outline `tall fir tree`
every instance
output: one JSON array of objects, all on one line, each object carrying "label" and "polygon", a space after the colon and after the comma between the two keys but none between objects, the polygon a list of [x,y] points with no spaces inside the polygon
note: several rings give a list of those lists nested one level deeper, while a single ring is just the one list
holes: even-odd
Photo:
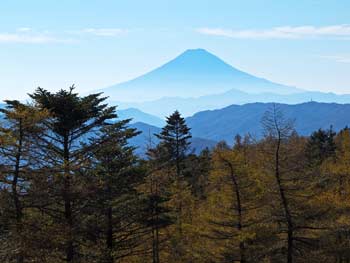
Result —
[{"label": "tall fir tree", "polygon": [[95,251],[95,255],[101,262],[112,263],[131,256],[138,251],[138,247],[142,244],[144,235],[142,226],[143,212],[143,203],[137,191],[137,187],[141,183],[143,178],[142,173],[138,171],[137,166],[138,162],[137,158],[134,154],[134,148],[128,144],[128,140],[139,134],[136,130],[127,126],[130,120],[121,120],[102,128],[99,137],[93,140],[98,144],[98,148],[93,153],[93,160],[92,179],[94,183],[94,193],[89,203],[88,215],[90,214],[89,222],[86,232],[90,232],[91,236],[95,237],[91,240],[98,240],[101,245],[96,247]]},{"label": "tall fir tree", "polygon": [[189,140],[192,136],[191,137],[190,129],[186,124],[185,120],[178,111],[176,111],[167,118],[166,124],[163,128],[160,134],[155,135],[160,139],[160,142],[167,150],[169,160],[173,161],[175,165],[176,169],[176,174],[178,177],[181,176],[182,170],[181,166],[183,161],[188,153],[190,144],[191,144]]},{"label": "tall fir tree", "polygon": [[193,200],[192,200],[189,187],[184,177],[185,165],[185,161],[188,156],[190,149],[190,140],[191,136],[190,129],[187,125],[185,120],[178,111],[176,111],[167,118],[166,123],[161,132],[162,133],[156,135],[160,141],[159,146],[165,149],[166,155],[165,161],[167,169],[170,171],[170,177],[172,177],[172,182],[169,188],[172,198],[169,202],[170,209],[174,211],[175,219],[174,229],[169,236],[170,249],[169,258],[176,258],[180,261],[191,260],[185,256],[190,255],[186,251],[189,247],[186,241],[184,227],[186,224],[186,218]]},{"label": "tall fir tree", "polygon": [[167,151],[163,146],[159,145],[154,148],[147,149],[147,160],[144,165],[146,169],[146,174],[145,181],[143,185],[142,192],[145,197],[146,203],[146,216],[144,224],[149,227],[151,236],[151,245],[152,263],[158,263],[163,262],[162,254],[165,248],[165,244],[167,240],[164,230],[173,223],[173,218],[171,209],[169,209],[168,203],[171,198],[171,194],[169,191],[169,186],[170,182],[167,169],[167,161],[164,157]]},{"label": "tall fir tree", "polygon": [[115,112],[115,107],[109,107],[103,102],[107,99],[98,94],[93,94],[83,97],[74,92],[74,85],[68,90],[61,90],[56,93],[52,93],[44,89],[39,88],[30,96],[38,108],[48,110],[52,117],[45,124],[48,132],[40,138],[41,144],[45,147],[47,162],[47,167],[50,168],[49,177],[52,182],[48,195],[51,203],[46,205],[45,211],[53,216],[53,220],[58,227],[57,232],[57,250],[61,250],[60,244],[63,243],[63,247],[62,256],[66,262],[75,262],[79,254],[79,222],[80,210],[84,205],[84,193],[83,189],[86,189],[83,175],[86,168],[84,166],[90,158],[92,152],[98,148],[96,143],[87,139],[96,137],[99,130],[107,125],[108,121],[116,117]]}]

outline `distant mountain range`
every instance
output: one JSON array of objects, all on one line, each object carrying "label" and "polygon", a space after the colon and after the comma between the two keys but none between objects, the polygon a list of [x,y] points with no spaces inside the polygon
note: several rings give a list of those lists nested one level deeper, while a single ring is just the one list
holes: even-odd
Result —
[{"label": "distant mountain range", "polygon": [[233,104],[240,105],[258,102],[269,103],[273,102],[280,103],[296,104],[313,101],[331,103],[335,102],[343,104],[350,103],[350,94],[338,95],[333,93],[311,92],[304,92],[285,95],[272,93],[251,94],[237,90],[231,90],[224,93],[204,96],[196,98],[167,97],[154,101],[130,103],[116,102],[121,108],[127,108],[132,107],[137,108],[143,111],[163,118],[171,114],[174,110],[178,110],[185,116],[190,116],[199,111],[219,109]]},{"label": "distant mountain range", "polygon": [[99,90],[109,96],[110,103],[119,105],[121,109],[135,108],[162,118],[170,114],[177,109],[185,116],[190,116],[199,111],[222,108],[234,104],[243,104],[257,102],[274,102],[292,104],[314,101],[323,102],[350,103],[350,95],[342,95],[304,90],[284,85],[278,84],[262,78],[256,77],[233,67],[214,55],[203,49],[193,49],[184,52],[174,59],[160,67],[132,80],[103,89]]},{"label": "distant mountain range", "polygon": [[[258,139],[262,136],[263,132],[261,120],[265,113],[272,108],[273,103],[253,103],[242,105],[232,105],[221,109],[209,111],[204,111],[197,113],[186,119],[188,126],[192,128],[192,132],[193,136],[216,141],[224,140],[231,144],[236,134],[244,135],[249,133]],[[294,105],[280,104],[276,104],[284,114],[286,118],[295,120],[295,129],[301,135],[309,135],[314,131],[320,128],[329,129],[331,125],[336,132],[343,128],[350,125],[350,104],[322,103],[310,102]]]},{"label": "distant mountain range", "polygon": [[[263,132],[261,121],[265,113],[273,108],[273,103],[252,103],[243,105],[232,105],[221,109],[198,112],[191,117],[186,118],[187,125],[191,128],[191,132],[193,136],[192,143],[197,153],[206,148],[213,148],[217,142],[222,141],[232,144],[235,135],[239,134],[243,136],[250,133],[254,138],[258,139],[262,138]],[[281,104],[275,104],[283,113],[287,119],[294,120],[296,130],[300,135],[307,136],[320,128],[325,129],[329,129],[332,125],[333,131],[338,131],[350,125],[350,104],[323,103],[311,102],[293,105]],[[153,134],[161,132],[160,128],[142,122],[138,122],[130,125],[143,133],[131,140],[131,144],[138,147],[137,153],[141,154],[145,152],[148,145],[156,145],[159,141]]]}]

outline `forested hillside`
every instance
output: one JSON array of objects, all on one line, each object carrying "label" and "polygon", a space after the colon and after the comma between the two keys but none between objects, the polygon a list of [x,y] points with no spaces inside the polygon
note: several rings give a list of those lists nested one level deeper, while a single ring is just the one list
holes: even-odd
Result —
[{"label": "forested hillside", "polygon": [[[17,101],[6,101],[0,128],[0,262],[94,262],[155,263],[196,262],[200,263],[225,262],[328,262],[341,263],[350,262],[350,129],[343,127],[336,132],[331,129],[319,129],[300,136],[295,129],[301,119],[290,120],[288,111],[276,104],[269,105],[261,116],[250,120],[262,130],[261,137],[253,137],[241,131],[240,136],[230,132],[234,146],[220,141],[213,149],[194,154],[190,151],[193,132],[178,110],[169,116],[164,127],[156,131],[155,140],[150,140],[145,158],[135,155],[135,149],[130,142],[139,136],[139,131],[126,120],[117,119],[116,107],[109,107],[101,93],[81,97],[72,88],[54,93],[39,88],[30,95],[31,101],[28,105]],[[232,120],[220,128],[230,131],[235,129],[236,121]],[[214,116],[217,126],[222,125],[218,116]],[[299,116],[303,119],[308,112],[301,111]],[[333,114],[335,124],[340,115]],[[194,130],[200,127],[191,125]],[[326,111],[317,114],[325,115]]]}]

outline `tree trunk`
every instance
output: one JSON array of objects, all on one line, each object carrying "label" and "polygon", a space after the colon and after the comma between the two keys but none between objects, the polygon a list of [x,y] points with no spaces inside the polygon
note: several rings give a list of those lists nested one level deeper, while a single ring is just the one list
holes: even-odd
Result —
[{"label": "tree trunk", "polygon": [[152,262],[155,263],[160,263],[159,256],[159,232],[158,227],[159,226],[155,225],[152,230],[153,245],[152,250],[153,259]]},{"label": "tree trunk", "polygon": [[277,145],[275,153],[275,176],[277,183],[281,200],[281,202],[284,212],[286,222],[287,226],[287,263],[292,263],[293,261],[293,249],[294,233],[294,229],[291,215],[290,213],[287,199],[285,195],[285,191],[281,181],[280,174],[280,157],[281,137],[280,132],[278,132]]},{"label": "tree trunk", "polygon": [[156,258],[156,237],[155,228],[156,227],[152,226],[152,261],[153,263],[157,263]]},{"label": "tree trunk", "polygon": [[[226,162],[230,169],[230,175],[231,179],[234,189],[233,189],[235,196],[237,204],[237,210],[238,218],[237,230],[240,232],[242,231],[243,225],[242,212],[242,208],[241,197],[238,183],[234,173],[233,167],[231,163],[229,161],[225,160],[224,161]],[[246,262],[245,257],[245,246],[244,241],[240,241],[239,245],[240,257],[240,263],[244,263]]]},{"label": "tree trunk", "polygon": [[[153,263],[160,263],[159,256],[159,228],[158,224],[159,220],[158,215],[154,215],[156,216],[153,216],[154,222],[156,222],[152,227],[152,247]],[[156,207],[154,213],[157,213],[157,209]]]},{"label": "tree trunk", "polygon": [[23,133],[22,120],[20,120],[19,123],[19,137],[17,150],[15,164],[15,168],[12,183],[12,195],[15,208],[16,220],[16,233],[17,237],[20,237],[19,244],[19,252],[16,258],[16,262],[18,263],[22,263],[24,262],[22,238],[22,219],[23,215],[18,193],[18,180],[20,173],[20,164],[22,156],[23,138]]},{"label": "tree trunk", "polygon": [[156,263],[160,263],[160,258],[159,251],[160,253],[159,248],[159,228],[157,224],[156,231]]},{"label": "tree trunk", "polygon": [[74,253],[73,234],[73,221],[72,214],[71,199],[70,172],[69,161],[70,163],[69,148],[68,136],[67,134],[64,138],[64,183],[63,196],[65,209],[64,211],[67,228],[68,231],[66,239],[66,261],[69,262],[73,262],[75,251]]},{"label": "tree trunk", "polygon": [[113,229],[112,212],[112,208],[110,207],[108,207],[106,212],[107,226],[106,234],[106,238],[107,254],[108,252],[107,259],[107,263],[113,263],[114,261],[112,253],[113,249]]}]

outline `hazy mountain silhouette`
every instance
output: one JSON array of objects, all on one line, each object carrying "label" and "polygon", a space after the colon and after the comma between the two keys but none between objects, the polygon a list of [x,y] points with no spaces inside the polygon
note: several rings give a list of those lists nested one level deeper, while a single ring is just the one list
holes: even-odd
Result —
[{"label": "hazy mountain silhouette", "polygon": [[135,79],[119,84],[100,90],[110,97],[111,100],[126,101],[142,101],[158,99],[164,97],[171,97],[175,96],[186,97],[195,97],[225,92],[234,89],[250,93],[254,93],[271,92],[279,94],[288,94],[301,91],[293,87],[290,87],[274,83],[263,78],[259,78],[239,70],[226,63],[216,56],[203,49],[194,49],[186,51],[174,59],[160,67],[150,72]]},{"label": "hazy mountain silhouette", "polygon": [[129,109],[119,110],[117,108],[117,114],[119,119],[123,120],[124,119],[131,119],[131,123],[141,122],[149,124],[158,127],[163,127],[165,124],[165,120],[153,115],[144,112],[138,109],[134,108],[127,108]]},{"label": "hazy mountain silhouette", "polygon": [[190,116],[199,111],[212,110],[226,107],[233,104],[240,105],[257,102],[269,103],[272,102],[281,103],[296,104],[313,101],[331,103],[335,102],[344,104],[346,103],[350,103],[350,94],[338,95],[339,94],[316,92],[312,91],[306,92],[296,93],[285,95],[281,94],[269,93],[251,94],[237,90],[232,90],[219,94],[208,95],[195,98],[167,97],[152,101],[128,103],[126,102],[114,102],[122,108],[127,108],[132,107],[137,108],[145,112],[158,116],[162,118],[171,114],[174,110],[178,110],[185,116]]}]

